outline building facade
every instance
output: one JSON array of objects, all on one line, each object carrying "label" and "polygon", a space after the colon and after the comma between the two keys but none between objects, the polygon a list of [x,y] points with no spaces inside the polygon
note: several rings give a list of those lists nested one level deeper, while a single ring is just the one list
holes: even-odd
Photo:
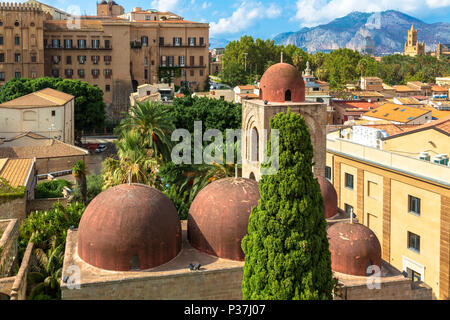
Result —
[{"label": "building facade", "polygon": [[417,30],[414,29],[414,25],[412,25],[410,30],[408,32],[408,39],[404,46],[404,53],[405,55],[414,56],[421,54],[425,54],[425,44],[424,42],[420,43],[418,41],[418,34]]},{"label": "building facade", "polygon": [[47,12],[49,7],[34,0],[33,3],[1,5],[0,13],[0,85],[12,78],[33,78],[45,76],[82,80],[103,89],[108,119],[118,119],[123,111],[127,111],[129,101],[128,97],[140,85],[145,83],[154,84],[162,82],[172,82],[179,86],[188,86],[192,91],[203,90],[209,77],[209,25],[185,20],[181,17],[172,13],[136,8],[130,13],[124,14],[122,7],[113,1],[103,1],[97,5],[97,16],[83,16],[70,19],[63,15],[52,15]]}]

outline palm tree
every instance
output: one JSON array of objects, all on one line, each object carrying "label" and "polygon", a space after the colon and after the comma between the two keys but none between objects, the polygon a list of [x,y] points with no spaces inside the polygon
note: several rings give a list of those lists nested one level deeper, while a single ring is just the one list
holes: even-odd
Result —
[{"label": "palm tree", "polygon": [[174,129],[173,118],[168,114],[169,110],[165,108],[163,108],[161,104],[150,101],[147,101],[143,103],[136,103],[136,105],[131,107],[128,117],[123,120],[122,121],[118,128],[119,135],[121,136],[130,131],[138,133],[140,137],[140,147],[143,148],[152,150],[153,154],[159,162],[164,162],[170,160],[170,155],[172,143],[170,139],[170,135]]},{"label": "palm tree", "polygon": [[86,165],[84,161],[83,160],[79,160],[73,165],[72,170],[72,175],[74,176],[81,194],[83,203],[86,204],[87,192],[86,176],[87,172]]}]

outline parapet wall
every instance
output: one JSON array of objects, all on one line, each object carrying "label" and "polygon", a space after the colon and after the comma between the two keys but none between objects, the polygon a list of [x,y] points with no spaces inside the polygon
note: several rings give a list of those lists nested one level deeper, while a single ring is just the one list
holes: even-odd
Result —
[{"label": "parapet wall", "polygon": [[13,284],[11,289],[10,300],[26,300],[27,282],[27,276],[32,263],[34,243],[29,242],[24,255],[20,268],[16,276]]},{"label": "parapet wall", "polygon": [[18,219],[11,219],[9,220],[0,220],[0,278],[7,277],[11,275],[12,268],[17,258],[18,249],[17,246],[17,241],[19,234],[19,226]]},{"label": "parapet wall", "polygon": [[43,10],[41,10],[39,5],[34,3],[24,3],[2,2],[0,5],[0,11],[35,11],[39,12]]}]

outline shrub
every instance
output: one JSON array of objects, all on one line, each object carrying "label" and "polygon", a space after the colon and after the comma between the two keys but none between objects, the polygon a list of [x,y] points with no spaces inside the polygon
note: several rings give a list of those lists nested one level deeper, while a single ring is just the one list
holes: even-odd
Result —
[{"label": "shrub", "polygon": [[[86,176],[87,192],[87,200],[86,204],[89,204],[92,199],[99,194],[102,190],[103,183],[104,181],[102,175],[98,175],[93,174]],[[73,201],[82,201],[82,196],[78,186],[76,186],[74,192],[74,196]]]},{"label": "shrub", "polygon": [[35,196],[37,199],[46,198],[56,198],[61,197],[63,196],[62,191],[64,187],[72,188],[72,184],[68,181],[61,179],[57,179],[55,180],[47,181],[39,183],[38,183]]}]

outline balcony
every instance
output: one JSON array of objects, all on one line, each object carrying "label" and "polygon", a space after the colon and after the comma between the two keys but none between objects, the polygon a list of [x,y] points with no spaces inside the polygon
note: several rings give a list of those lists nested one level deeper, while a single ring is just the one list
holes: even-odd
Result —
[{"label": "balcony", "polygon": [[205,42],[204,44],[198,44],[194,45],[184,44],[180,45],[170,44],[159,44],[160,47],[177,48],[205,48],[206,46]]},{"label": "balcony", "polygon": [[131,41],[130,43],[130,47],[133,49],[138,49],[142,48],[142,45],[140,41]]},{"label": "balcony", "polygon": [[44,47],[46,48],[44,49],[54,49],[71,50],[112,50],[112,46],[106,47],[100,47],[96,48],[88,46],[80,48],[75,46],[68,48],[67,48],[63,46],[57,47],[53,47],[52,45],[48,45]]}]

